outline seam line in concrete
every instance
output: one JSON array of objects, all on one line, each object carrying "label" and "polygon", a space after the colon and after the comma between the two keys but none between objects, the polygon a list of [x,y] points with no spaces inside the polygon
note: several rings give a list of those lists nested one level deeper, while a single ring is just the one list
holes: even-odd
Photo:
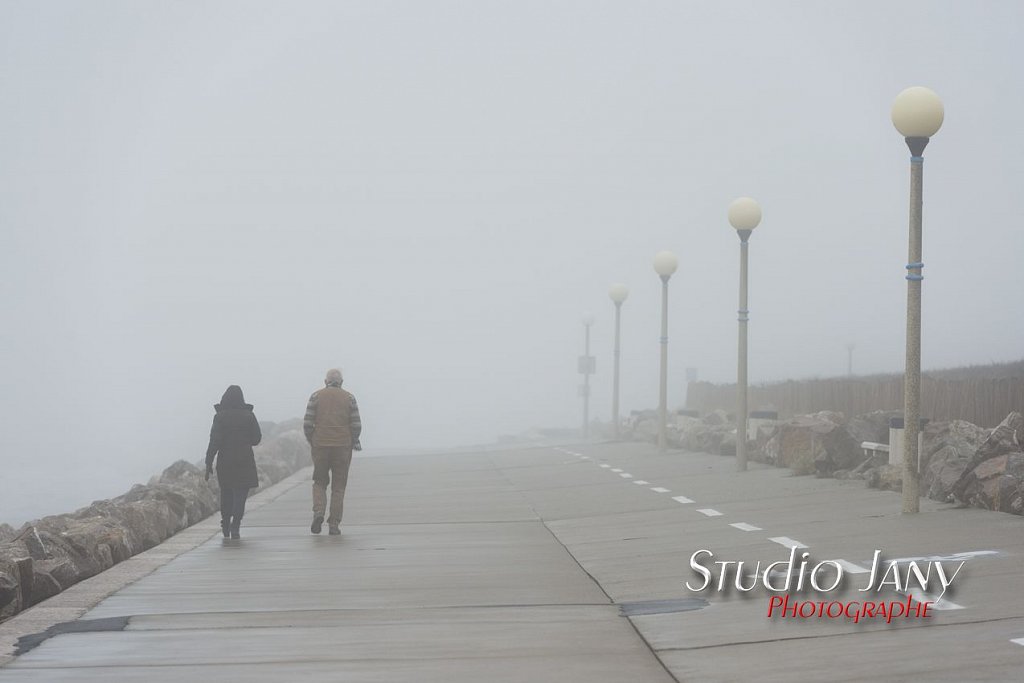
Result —
[{"label": "seam line in concrete", "polygon": [[[762,645],[772,643],[807,640],[813,640],[835,638],[841,638],[864,635],[865,631],[858,630],[845,633],[831,633],[770,639],[738,641],[697,646],[693,647],[682,647],[662,648],[659,652],[678,652],[719,648],[746,645]],[[913,628],[917,629],[961,627],[967,625],[994,623],[1024,619],[1022,616],[1008,616],[991,619],[983,619],[968,621],[959,621],[944,623],[921,624]],[[871,632],[884,633],[883,629]]]}]

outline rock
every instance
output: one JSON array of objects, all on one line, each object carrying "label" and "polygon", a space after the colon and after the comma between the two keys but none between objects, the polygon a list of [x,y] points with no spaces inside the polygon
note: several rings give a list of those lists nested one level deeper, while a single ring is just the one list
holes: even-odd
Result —
[{"label": "rock", "polygon": [[201,479],[205,479],[205,470],[184,460],[178,460],[163,471],[160,476],[158,481],[162,483],[175,483],[183,481],[189,481],[196,478]]},{"label": "rock", "polygon": [[712,427],[725,425],[731,422],[729,415],[725,410],[720,409],[716,409],[702,418],[703,422],[707,425]]},{"label": "rock", "polygon": [[963,473],[952,488],[953,497],[967,502],[967,490],[977,479],[974,471],[987,460],[999,457],[1005,454],[1024,451],[1024,415],[1018,412],[1011,412],[988,436],[983,443],[979,445],[974,455],[965,467]]},{"label": "rock", "polygon": [[634,440],[655,443],[658,438],[658,423],[656,419],[645,418],[637,421],[632,430],[632,436]]},{"label": "rock", "polygon": [[62,584],[49,573],[42,569],[40,563],[35,563],[33,578],[30,593],[29,607],[58,594],[66,587]]},{"label": "rock", "polygon": [[277,437],[287,432],[296,431],[303,436],[303,418],[293,418],[275,424],[273,428],[269,433],[264,430],[263,435],[264,441],[268,441],[268,437]]},{"label": "rock", "polygon": [[737,452],[737,437],[735,429],[733,429],[727,432],[722,433],[716,453],[720,455],[732,456],[736,456]]},{"label": "rock", "polygon": [[0,543],[4,543],[12,539],[17,534],[16,530],[8,524],[4,523],[0,523]]},{"label": "rock", "polygon": [[986,459],[972,469],[969,481],[957,497],[973,506],[1020,515],[1024,513],[1024,452],[1013,452]]},{"label": "rock", "polygon": [[750,450],[752,457],[763,462],[768,462],[765,451],[767,444],[775,435],[779,431],[780,421],[769,422],[765,422],[758,425],[753,446]]},{"label": "rock", "polygon": [[699,419],[690,416],[678,415],[672,415],[666,430],[666,440],[671,447],[680,448],[691,451],[700,450],[698,443],[698,435],[707,430],[707,426]]},{"label": "rock", "polygon": [[6,557],[0,553],[0,621],[10,617],[31,605],[30,594],[33,584],[33,561],[27,557]]},{"label": "rock", "polygon": [[902,491],[902,467],[894,465],[887,464],[868,470],[865,474],[866,485],[870,488],[876,488],[881,490]]},{"label": "rock", "polygon": [[844,428],[842,414],[830,411],[824,411],[811,415],[797,416],[780,424],[761,450],[764,460],[779,467],[789,467],[796,475],[815,474],[819,476],[831,476],[836,469],[852,469],[864,460],[863,452]]},{"label": "rock", "polygon": [[888,444],[889,440],[889,420],[894,417],[900,417],[903,412],[894,410],[890,411],[879,410],[856,416],[850,419],[846,425],[847,430],[858,445],[864,442],[870,442]]},{"label": "rock", "polygon": [[952,500],[953,488],[962,475],[967,465],[975,455],[978,448],[986,439],[990,431],[963,420],[955,420],[947,422],[928,423],[923,432],[923,445],[920,460],[921,482],[921,491],[931,499],[946,502]]},{"label": "rock", "polygon": [[3,616],[6,609],[13,604],[18,606],[20,595],[20,585],[19,578],[14,576],[12,571],[5,567],[0,568],[0,616]]}]

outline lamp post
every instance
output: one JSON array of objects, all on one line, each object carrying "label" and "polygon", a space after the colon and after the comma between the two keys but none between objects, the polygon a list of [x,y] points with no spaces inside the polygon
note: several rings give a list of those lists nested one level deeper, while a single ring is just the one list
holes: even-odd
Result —
[{"label": "lamp post", "polygon": [[609,290],[609,296],[615,306],[614,352],[612,417],[613,427],[613,437],[617,439],[619,435],[619,400],[620,378],[620,317],[622,304],[628,296],[629,290],[623,283],[612,284]]},{"label": "lamp post", "polygon": [[594,370],[593,363],[590,353],[590,329],[594,322],[594,316],[588,314],[584,316],[582,321],[585,329],[585,352],[580,364],[580,370],[584,376],[584,384],[582,388],[583,400],[583,420],[582,435],[584,440],[589,439],[589,407],[590,385],[589,379]]},{"label": "lamp post", "polygon": [[661,330],[660,342],[661,346],[660,369],[659,414],[658,451],[664,453],[666,449],[667,397],[668,329],[668,281],[678,266],[678,259],[671,251],[660,251],[654,256],[653,265],[654,269],[662,281],[662,297]]},{"label": "lamp post", "polygon": [[941,127],[944,117],[944,106],[936,93],[925,87],[911,87],[901,92],[894,101],[891,112],[892,123],[904,137],[911,154],[908,263],[906,267],[907,295],[906,361],[904,383],[904,433],[902,507],[902,513],[917,513],[919,509],[918,441],[920,413],[920,358],[921,338],[922,226],[923,186],[923,152],[930,139]]},{"label": "lamp post", "polygon": [[737,471],[747,470],[747,427],[748,421],[747,354],[747,330],[748,318],[747,301],[748,279],[748,242],[753,230],[760,223],[762,212],[758,202],[748,197],[742,197],[733,201],[728,208],[728,220],[740,238],[740,265],[738,327],[738,340],[736,442]]}]

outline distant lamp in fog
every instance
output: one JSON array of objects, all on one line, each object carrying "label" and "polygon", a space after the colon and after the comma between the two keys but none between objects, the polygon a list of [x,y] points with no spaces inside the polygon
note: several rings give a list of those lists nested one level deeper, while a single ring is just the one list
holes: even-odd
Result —
[{"label": "distant lamp in fog", "polygon": [[669,251],[659,251],[656,255],[653,261],[653,266],[656,273],[664,279],[669,278],[678,269],[678,260],[675,254]]},{"label": "distant lamp in fog", "polygon": [[619,399],[620,377],[620,328],[621,306],[628,296],[630,290],[623,284],[617,283],[610,286],[609,291],[609,296],[615,306],[615,324],[613,361],[614,359],[613,374],[613,399],[612,412],[613,438],[619,438]]},{"label": "distant lamp in fog", "polygon": [[918,86],[905,89],[896,98],[892,106],[891,115],[892,122],[898,131],[906,138],[930,138],[939,130],[944,120],[944,108],[941,100],[935,92],[928,88]]},{"label": "distant lamp in fog", "polygon": [[737,470],[742,471],[747,470],[747,434],[748,412],[747,351],[748,299],[748,242],[753,230],[759,225],[762,217],[761,207],[757,201],[749,197],[741,197],[736,199],[729,205],[727,214],[730,225],[736,230],[740,240],[740,264],[738,328],[737,400],[736,423],[736,454]]},{"label": "distant lamp in fog", "polygon": [[915,513],[919,511],[918,437],[920,427],[920,379],[921,313],[922,263],[923,153],[930,139],[942,126],[944,119],[944,107],[941,100],[935,92],[925,87],[916,86],[905,89],[896,97],[891,110],[891,118],[895,127],[904,137],[911,154],[909,245],[905,277],[907,281],[907,314],[906,359],[904,383],[904,442],[902,500],[902,513]]},{"label": "distant lamp in fog", "polygon": [[662,281],[662,301],[661,334],[660,340],[661,348],[659,401],[659,423],[658,446],[659,452],[665,452],[667,445],[666,435],[667,413],[667,385],[668,305],[668,282],[672,274],[678,269],[678,259],[675,254],[669,251],[660,251],[654,256],[653,265],[654,269]]},{"label": "distant lamp in fog", "polygon": [[737,230],[752,230],[757,227],[761,220],[762,216],[761,207],[757,201],[748,197],[741,197],[734,200],[730,205],[728,209],[728,219],[731,226]]},{"label": "distant lamp in fog", "polygon": [[628,296],[629,292],[628,288],[624,284],[618,283],[612,285],[609,289],[609,297],[616,305],[623,303]]}]

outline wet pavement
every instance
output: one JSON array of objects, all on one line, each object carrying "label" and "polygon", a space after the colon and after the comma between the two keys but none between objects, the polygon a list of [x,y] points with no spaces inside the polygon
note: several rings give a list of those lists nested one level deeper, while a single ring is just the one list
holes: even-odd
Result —
[{"label": "wet pavement", "polygon": [[[748,473],[735,473],[733,458],[674,452],[662,455],[644,444],[537,446],[503,451],[356,458],[352,468],[342,537],[311,536],[308,471],[263,493],[246,517],[241,541],[224,541],[213,519],[0,625],[0,645],[58,624],[37,646],[0,667],[0,681],[229,681],[626,681],[1019,680],[1024,665],[1024,580],[1024,518],[923,501],[920,516],[901,516],[898,494],[866,490],[863,483],[813,479],[754,464]],[[700,579],[688,565],[695,550],[710,549],[716,559],[766,564],[787,559],[794,544],[814,561],[837,560],[851,572],[845,591],[800,599],[858,600],[876,548],[889,558],[924,557],[967,563],[940,605],[927,620],[767,619],[769,594],[765,590],[692,593],[683,583]]]}]

